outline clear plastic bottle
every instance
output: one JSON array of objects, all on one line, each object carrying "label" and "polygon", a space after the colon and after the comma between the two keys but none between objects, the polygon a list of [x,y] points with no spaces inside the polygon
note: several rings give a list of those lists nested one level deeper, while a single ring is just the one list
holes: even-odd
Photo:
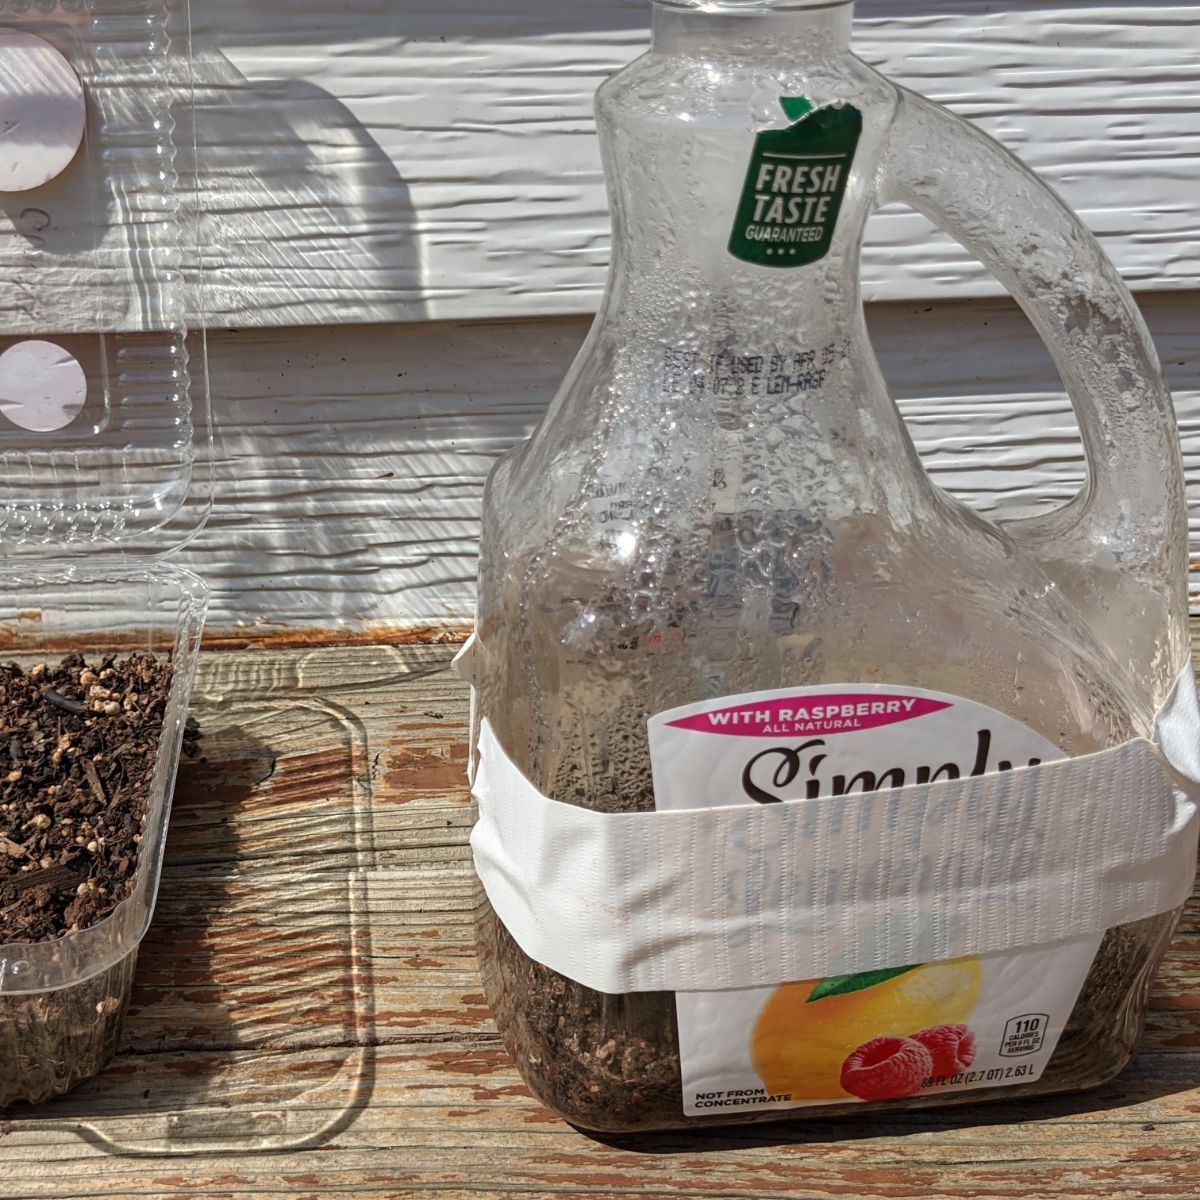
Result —
[{"label": "clear plastic bottle", "polygon": [[[1082,224],[1019,162],[967,122],[886,80],[850,51],[852,3],[656,0],[652,49],[603,86],[596,103],[614,223],[614,264],[600,316],[561,390],[533,438],[500,461],[487,488],[480,583],[478,708],[529,781],[554,799],[606,812],[654,809],[647,718],[690,702],[800,685],[883,681],[954,694],[1007,714],[1073,756],[1152,734],[1154,715],[1187,661],[1185,507],[1172,408],[1148,334],[1122,282]],[[959,238],[1011,289],[1049,345],[1076,407],[1088,455],[1089,483],[1077,501],[1044,519],[1000,525],[984,520],[929,481],[885,384],[866,333],[857,270],[864,226],[874,208],[905,201]],[[479,941],[487,991],[505,1041],[533,1091],[564,1118],[591,1129],[636,1130],[729,1121],[683,1116],[675,1009],[671,994],[600,995],[526,958],[483,902]],[[1177,915],[1110,931],[1049,1068],[1036,1084],[949,1095],[946,1104],[1087,1087],[1107,1080],[1127,1063],[1145,1011],[1147,989]],[[848,170],[836,181],[775,174],[751,156],[767,134],[812,111],[834,115],[825,163],[841,144]],[[746,235],[755,218],[788,228],[786,200],[833,194],[818,232],[753,245]],[[861,112],[861,137],[836,143],[845,112]],[[767,260],[794,248],[816,261]]]}]

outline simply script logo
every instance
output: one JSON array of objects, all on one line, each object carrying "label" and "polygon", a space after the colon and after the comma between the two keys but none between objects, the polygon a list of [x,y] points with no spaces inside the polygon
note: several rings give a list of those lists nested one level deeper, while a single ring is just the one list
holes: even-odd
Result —
[{"label": "simply script logo", "polygon": [[[1009,771],[1015,768],[1013,762],[1001,759],[993,768],[990,763],[992,731],[978,730],[975,759],[969,771],[955,761],[906,769],[902,766],[894,766],[877,773],[867,768],[851,775],[845,772],[822,777],[820,770],[829,758],[825,739],[813,739],[795,747],[774,747],[756,755],[746,765],[742,774],[742,788],[753,801],[766,804],[802,797],[777,794],[802,779],[805,799],[813,800],[829,796],[842,796],[857,791],[866,793],[889,788],[898,788],[966,777],[980,777],[995,771]],[[1031,767],[1041,765],[1041,758],[1031,758],[1027,765]]]}]

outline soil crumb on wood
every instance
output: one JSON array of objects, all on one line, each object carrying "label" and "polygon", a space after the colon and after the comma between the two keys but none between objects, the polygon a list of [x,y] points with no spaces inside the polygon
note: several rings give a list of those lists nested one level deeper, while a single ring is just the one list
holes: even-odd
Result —
[{"label": "soil crumb on wood", "polygon": [[[41,663],[27,670],[14,663],[0,666],[0,944],[46,941],[94,925],[109,915],[132,889],[173,671],[170,659],[140,652],[121,659],[111,656],[90,665],[80,654],[69,655],[57,667]],[[195,754],[198,727],[189,720],[184,753]]]}]

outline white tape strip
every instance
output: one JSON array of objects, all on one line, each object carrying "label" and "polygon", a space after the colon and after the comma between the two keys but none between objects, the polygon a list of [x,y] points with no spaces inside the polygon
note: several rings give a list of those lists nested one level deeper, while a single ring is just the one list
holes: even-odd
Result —
[{"label": "white tape strip", "polygon": [[478,748],[474,735],[478,705],[477,682],[477,673],[479,650],[478,634],[473,632],[454,657],[451,666],[459,677],[470,686],[468,769],[468,780],[473,786],[475,778]]},{"label": "white tape strip", "polygon": [[1200,819],[1194,784],[1169,770],[1167,758],[1185,775],[1199,774],[1200,719],[1190,670],[1159,720],[1162,749],[1143,739],[1096,755],[973,779],[787,804],[631,814],[597,814],[541,796],[508,758],[486,719],[482,725],[474,789],[480,814],[471,839],[477,871],[497,915],[528,956],[600,992],[705,991],[762,986],[1057,942],[1170,911],[1184,902],[1193,887]]}]

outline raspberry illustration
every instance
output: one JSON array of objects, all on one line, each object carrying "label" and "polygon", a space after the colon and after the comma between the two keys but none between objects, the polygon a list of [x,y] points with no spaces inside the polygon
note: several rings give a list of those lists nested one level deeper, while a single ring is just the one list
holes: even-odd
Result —
[{"label": "raspberry illustration", "polygon": [[915,1095],[920,1091],[924,1080],[933,1075],[933,1058],[928,1048],[911,1038],[881,1037],[862,1045],[846,1059],[841,1072],[841,1086],[847,1092],[863,1100],[871,1101],[903,1098]]},{"label": "raspberry illustration", "polygon": [[912,1038],[927,1048],[933,1060],[932,1075],[936,1078],[947,1078],[963,1072],[970,1067],[976,1057],[976,1041],[974,1033],[965,1025],[944,1025],[913,1034]]}]

